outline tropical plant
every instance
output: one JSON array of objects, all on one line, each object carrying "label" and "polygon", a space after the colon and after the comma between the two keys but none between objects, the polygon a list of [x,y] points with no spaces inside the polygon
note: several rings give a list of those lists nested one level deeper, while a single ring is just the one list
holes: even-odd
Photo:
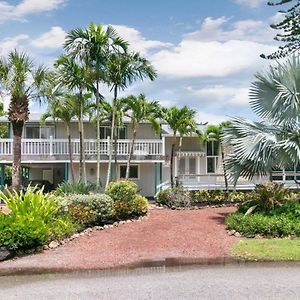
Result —
[{"label": "tropical plant", "polygon": [[[8,124],[0,124],[0,138],[7,138],[8,132],[9,129]],[[3,103],[0,102],[0,117],[4,115],[4,107]]]},{"label": "tropical plant", "polygon": [[48,103],[47,111],[42,115],[41,119],[41,123],[45,123],[48,118],[53,118],[54,122],[58,119],[65,123],[67,133],[69,158],[71,173],[72,183],[76,182],[75,181],[74,175],[73,156],[73,152],[71,134],[71,123],[72,119],[76,116],[76,113],[73,106],[68,103],[68,99],[70,99],[70,95],[64,95]]},{"label": "tropical plant", "polygon": [[8,112],[8,118],[12,125],[13,135],[13,141],[12,186],[17,192],[21,186],[21,141],[24,124],[28,119],[29,111],[29,100],[42,100],[44,93],[48,77],[48,72],[46,68],[42,66],[36,66],[30,57],[26,53],[15,50],[8,54],[7,58],[0,58],[0,89],[1,93],[10,95],[10,102]]},{"label": "tropical plant", "polygon": [[255,175],[262,176],[269,174],[271,176],[274,169],[283,169],[292,167],[298,165],[300,156],[300,125],[299,121],[300,109],[299,102],[300,80],[300,64],[298,56],[292,56],[286,62],[275,65],[271,65],[268,74],[256,74],[256,81],[251,85],[250,93],[251,105],[254,111],[263,120],[260,122],[249,122],[240,118],[233,119],[230,125],[224,129],[224,133],[222,137],[224,143],[230,147],[231,152],[226,159],[226,166],[230,175],[236,182],[240,175],[250,179]]},{"label": "tropical plant", "polygon": [[213,142],[217,142],[220,147],[222,161],[224,178],[225,186],[226,191],[228,192],[228,182],[226,170],[225,161],[225,155],[224,146],[221,138],[222,132],[224,127],[229,126],[230,122],[222,122],[219,126],[213,125],[208,125],[204,132],[200,137],[201,139],[204,143]]},{"label": "tropical plant", "polygon": [[80,149],[79,168],[79,174],[80,180],[86,181],[86,170],[84,150],[84,128],[83,123],[85,102],[90,98],[90,94],[84,94],[84,93],[89,85],[88,75],[85,68],[77,63],[71,56],[62,55],[55,61],[56,73],[56,78],[58,85],[58,87],[65,88],[69,91],[72,91],[71,97],[78,103],[78,124]]},{"label": "tropical plant", "polygon": [[276,1],[269,1],[268,5],[272,6],[276,6],[289,4],[293,4],[292,7],[288,8],[285,10],[280,10],[279,13],[285,16],[277,23],[270,26],[272,29],[279,30],[279,33],[273,38],[277,41],[282,42],[285,44],[280,46],[278,50],[273,53],[269,55],[262,54],[260,57],[270,59],[276,59],[280,58],[285,57],[290,54],[299,51],[300,47],[300,21],[299,17],[300,11],[300,5],[299,0],[280,0]]},{"label": "tropical plant", "polygon": [[130,164],[134,149],[134,146],[138,131],[140,123],[149,121],[157,134],[160,132],[160,123],[158,119],[160,110],[160,107],[158,101],[147,101],[144,94],[141,94],[137,97],[133,96],[129,96],[121,100],[124,102],[125,106],[124,108],[126,116],[128,116],[131,120],[132,131],[133,131],[131,143],[127,162],[126,175],[125,179],[129,179]]},{"label": "tropical plant", "polygon": [[[134,53],[112,53],[109,57],[107,65],[106,80],[110,87],[113,92],[112,110],[112,121],[111,125],[113,138],[115,147],[115,158],[117,154],[116,150],[116,141],[117,137],[116,126],[116,104],[119,90],[124,90],[132,83],[137,80],[144,80],[146,77],[153,81],[157,76],[156,72],[153,67],[148,60],[142,57],[138,53],[132,52]],[[110,148],[108,168],[107,175],[106,187],[108,186],[110,179],[111,174],[112,154],[112,142]]]},{"label": "tropical plant", "polygon": [[100,25],[94,25],[94,23],[90,23],[90,26],[84,30],[77,28],[72,30],[67,34],[64,49],[70,54],[78,58],[85,65],[88,70],[92,83],[90,87],[91,91],[94,93],[96,101],[95,105],[96,109],[96,114],[97,148],[97,170],[96,181],[97,189],[100,188],[100,120],[100,105],[103,98],[100,92],[100,84],[106,82],[106,71],[108,58],[112,52],[117,53],[122,52],[126,52],[127,48],[127,42],[121,39],[113,28],[109,26],[105,29]]},{"label": "tropical plant", "polygon": [[179,151],[179,157],[181,152],[183,136],[195,133],[201,134],[197,130],[197,125],[195,119],[196,112],[186,106],[180,108],[173,106],[174,107],[166,108],[162,109],[162,119],[170,128],[173,132],[173,142],[171,147],[170,168],[170,177],[171,187],[175,186],[174,185],[173,165],[174,163],[175,149],[177,142],[177,135],[179,134],[180,141],[178,149]]}]

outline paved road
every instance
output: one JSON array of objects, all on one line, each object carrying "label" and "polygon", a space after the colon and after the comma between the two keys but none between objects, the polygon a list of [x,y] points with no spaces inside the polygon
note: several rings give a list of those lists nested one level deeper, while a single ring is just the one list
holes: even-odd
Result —
[{"label": "paved road", "polygon": [[118,299],[163,299],[240,299],[300,299],[300,267],[291,265],[283,266],[242,266],[175,268],[146,269],[115,273],[90,272],[71,274],[22,276],[12,277],[0,277],[0,299],[7,299],[90,299],[107,299],[111,300]]}]

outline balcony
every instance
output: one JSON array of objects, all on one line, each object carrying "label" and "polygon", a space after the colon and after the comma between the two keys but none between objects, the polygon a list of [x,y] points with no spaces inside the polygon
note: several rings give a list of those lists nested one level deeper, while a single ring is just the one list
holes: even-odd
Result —
[{"label": "balcony", "polygon": [[[22,162],[49,161],[69,161],[69,148],[67,139],[51,139],[22,139],[21,151],[22,155]],[[135,161],[153,161],[162,160],[164,155],[164,147],[162,141],[158,139],[156,140],[144,139],[146,140],[136,140],[134,147],[132,160]],[[0,139],[0,162],[12,162],[13,144],[13,139]],[[96,161],[97,153],[97,141],[93,139],[84,139],[84,152],[86,161]],[[117,140],[117,157],[119,161],[127,160],[130,150],[131,140]],[[110,142],[108,138],[104,140],[100,140],[100,153],[101,161],[108,161]],[[79,160],[80,144],[78,139],[74,139],[72,142],[72,153],[74,162]],[[113,144],[113,158],[114,156],[114,146]]]}]

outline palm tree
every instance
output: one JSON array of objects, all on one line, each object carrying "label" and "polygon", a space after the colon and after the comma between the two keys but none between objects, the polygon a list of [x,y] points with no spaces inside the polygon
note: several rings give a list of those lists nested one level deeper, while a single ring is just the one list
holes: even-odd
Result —
[{"label": "palm tree", "polygon": [[283,169],[298,164],[300,160],[300,125],[299,121],[300,109],[299,93],[300,91],[300,65],[299,56],[292,56],[284,63],[279,63],[276,65],[271,65],[268,72],[264,74],[260,73],[256,75],[256,80],[252,85],[250,91],[250,103],[253,109],[263,121],[257,122],[253,122],[238,118],[233,119],[230,125],[224,129],[224,133],[222,137],[224,144],[230,146],[231,152],[226,159],[226,166],[230,173],[229,175],[237,182],[240,175],[250,179],[255,175],[262,176],[269,174],[271,176],[274,169]]},{"label": "palm tree", "polygon": [[71,97],[70,95],[64,95],[59,98],[52,101],[48,104],[48,107],[46,112],[42,115],[41,119],[41,123],[45,123],[48,118],[52,118],[55,122],[57,118],[58,119],[65,123],[67,134],[68,140],[69,160],[70,164],[71,172],[72,183],[76,182],[75,181],[74,175],[73,154],[71,134],[71,123],[72,119],[76,116],[76,113],[74,109],[72,109],[72,106],[69,100],[69,104],[68,101]]},{"label": "palm tree", "polygon": [[174,182],[173,167],[177,135],[180,134],[179,153],[181,152],[183,136],[194,133],[197,133],[197,125],[195,119],[196,111],[190,109],[186,106],[179,108],[174,106],[163,110],[162,111],[162,118],[164,122],[168,125],[173,132],[173,142],[171,147],[170,168],[170,177],[171,187],[174,188]]},{"label": "palm tree", "polygon": [[20,190],[21,184],[21,140],[23,128],[25,123],[28,119],[29,111],[29,100],[41,100],[44,94],[45,86],[48,79],[48,72],[46,68],[42,66],[36,66],[29,56],[26,53],[15,50],[8,54],[8,58],[0,58],[0,88],[4,94],[4,92],[8,93],[10,97],[10,101],[8,113],[8,118],[12,125],[13,133],[13,152],[12,175],[12,188],[17,191]]},{"label": "palm tree", "polygon": [[223,142],[221,138],[222,133],[224,128],[230,125],[230,122],[222,122],[219,126],[213,125],[209,125],[205,130],[203,134],[202,133],[200,137],[203,143],[211,142],[217,142],[220,147],[221,156],[223,168],[224,179],[226,191],[228,195],[228,181],[225,163],[225,152]]},{"label": "palm tree", "polygon": [[64,47],[67,52],[76,57],[83,63],[88,70],[93,84],[91,87],[96,99],[96,124],[97,140],[96,144],[97,152],[97,172],[96,187],[99,191],[100,185],[100,104],[103,98],[100,92],[100,84],[105,82],[105,72],[107,63],[109,56],[112,52],[117,53],[122,52],[126,52],[128,44],[118,36],[115,30],[109,25],[106,30],[100,25],[95,25],[91,22],[89,27],[85,30],[78,28],[70,31],[67,35]]},{"label": "palm tree", "polygon": [[160,123],[157,119],[159,114],[160,107],[158,101],[150,101],[152,102],[147,101],[144,94],[140,94],[138,97],[132,96],[127,97],[121,100],[125,103],[125,113],[131,120],[131,124],[133,132],[130,148],[127,164],[126,173],[126,179],[129,179],[130,164],[134,149],[134,145],[139,127],[140,122],[150,122],[156,133],[159,133],[160,129]]},{"label": "palm tree", "polygon": [[[135,52],[129,54],[125,53],[112,53],[108,60],[107,68],[106,79],[113,92],[113,97],[112,106],[113,110],[112,115],[112,132],[115,148],[115,169],[116,167],[117,151],[116,146],[117,148],[116,141],[117,137],[115,125],[116,111],[116,104],[119,90],[125,90],[128,86],[138,79],[141,80],[148,78],[152,81],[156,78],[157,74],[153,67],[147,59],[143,58],[137,53],[133,53]],[[110,177],[111,172],[112,156],[112,142],[110,148],[108,169],[107,176],[106,186],[108,185]]]},{"label": "palm tree", "polygon": [[78,119],[79,123],[78,131],[79,129],[79,133],[80,153],[79,172],[80,180],[82,180],[86,183],[87,182],[86,175],[86,171],[84,143],[84,129],[83,122],[85,101],[88,99],[84,96],[84,92],[87,88],[89,86],[88,75],[85,68],[75,62],[75,61],[71,56],[62,55],[56,60],[55,64],[57,77],[58,87],[65,88],[73,93],[72,97],[74,97],[78,100],[79,108]]}]

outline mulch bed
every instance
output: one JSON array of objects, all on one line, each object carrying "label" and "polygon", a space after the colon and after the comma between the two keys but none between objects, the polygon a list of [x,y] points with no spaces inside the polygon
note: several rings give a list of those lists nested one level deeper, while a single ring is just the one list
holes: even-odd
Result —
[{"label": "mulch bed", "polygon": [[189,210],[151,209],[148,218],[144,220],[124,224],[117,227],[99,231],[94,231],[87,235],[82,236],[58,248],[31,255],[0,263],[0,271],[11,269],[18,270],[35,268],[41,270],[71,270],[94,269],[104,269],[126,265],[145,260],[162,260],[168,258],[200,258],[207,259],[221,257],[229,257],[229,247],[238,239],[227,234],[224,221],[227,214],[235,211],[235,207],[223,207],[221,208],[210,208],[199,210]]}]

